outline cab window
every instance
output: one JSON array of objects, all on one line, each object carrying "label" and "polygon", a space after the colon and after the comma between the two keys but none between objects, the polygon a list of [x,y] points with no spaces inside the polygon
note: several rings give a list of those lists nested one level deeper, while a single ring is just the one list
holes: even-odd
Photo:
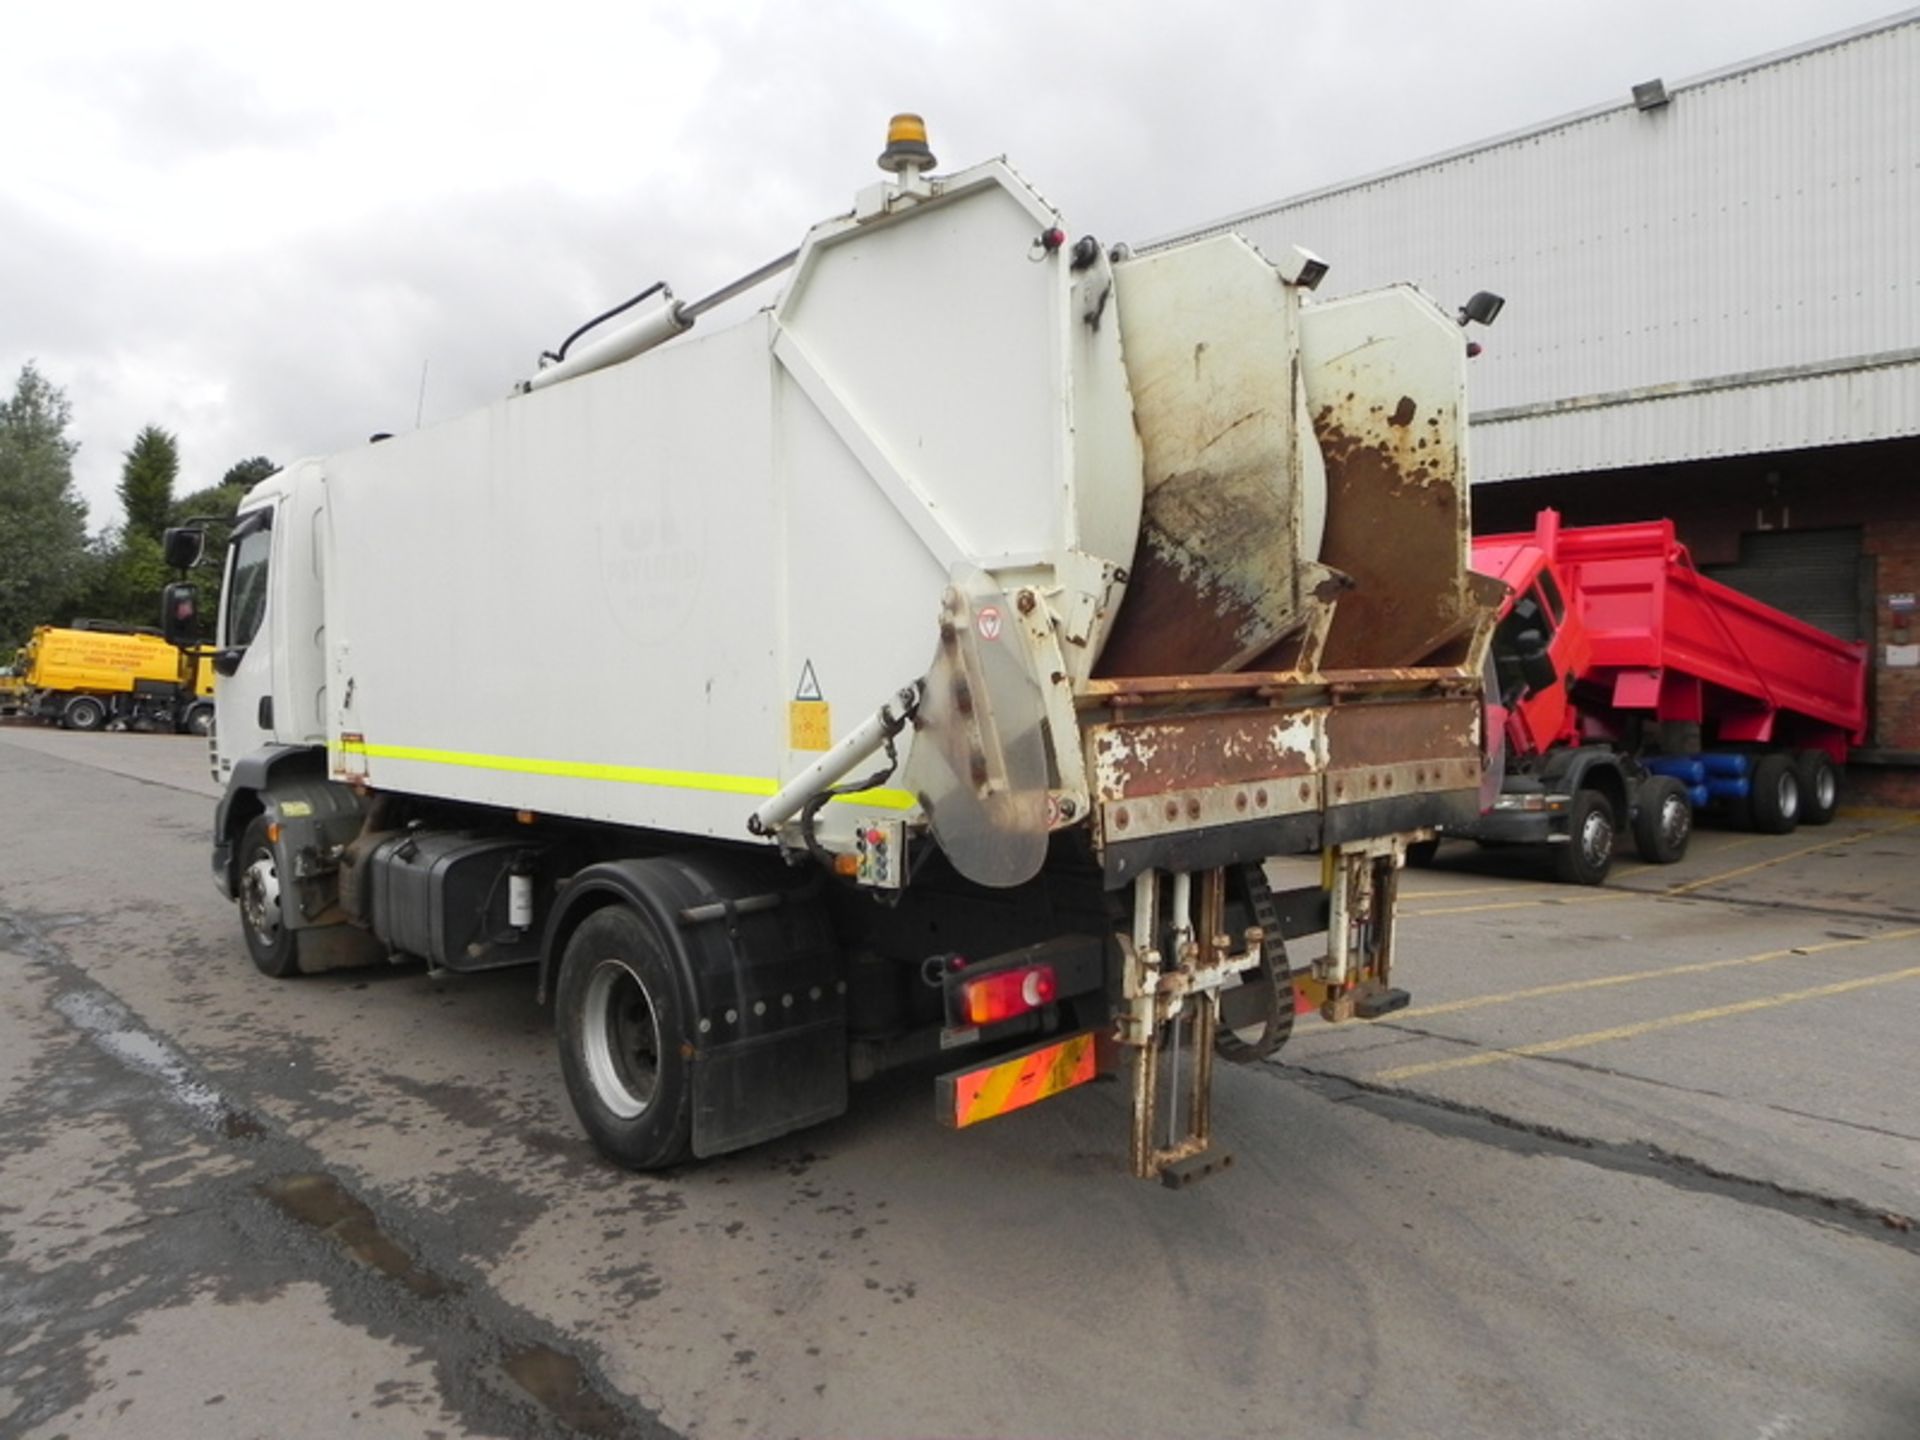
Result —
[{"label": "cab window", "polygon": [[244,529],[244,521],[241,533],[231,542],[228,580],[225,587],[224,645],[229,648],[243,648],[251,644],[258,632],[266,607],[271,531],[264,522]]}]

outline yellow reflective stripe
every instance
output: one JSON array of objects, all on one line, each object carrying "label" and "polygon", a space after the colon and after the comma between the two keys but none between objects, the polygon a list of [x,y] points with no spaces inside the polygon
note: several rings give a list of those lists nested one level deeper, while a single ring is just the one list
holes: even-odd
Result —
[{"label": "yellow reflective stripe", "polygon": [[[344,741],[332,748],[341,753],[395,760],[487,770],[742,795],[763,798],[777,794],[779,782],[767,778],[587,762],[526,758],[362,742]],[[915,795],[901,790],[873,789],[835,797],[835,803],[856,804],[869,808],[906,811],[918,806]]]}]

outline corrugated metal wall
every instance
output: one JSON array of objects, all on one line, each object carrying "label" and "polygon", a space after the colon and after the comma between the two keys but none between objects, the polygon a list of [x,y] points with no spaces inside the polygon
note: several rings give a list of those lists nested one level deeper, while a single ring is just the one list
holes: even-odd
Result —
[{"label": "corrugated metal wall", "polygon": [[1920,14],[1670,87],[1671,104],[1642,113],[1630,101],[1187,233],[1235,229],[1271,254],[1299,242],[1332,262],[1322,294],[1338,294],[1410,278],[1450,307],[1482,287],[1509,301],[1474,367],[1475,479],[1491,480],[1920,434]]}]

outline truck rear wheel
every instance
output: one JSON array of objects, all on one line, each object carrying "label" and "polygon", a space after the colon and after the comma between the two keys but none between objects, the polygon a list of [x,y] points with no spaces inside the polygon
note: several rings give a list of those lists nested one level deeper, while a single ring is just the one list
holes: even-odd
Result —
[{"label": "truck rear wheel", "polygon": [[1684,857],[1689,844],[1692,825],[1692,809],[1686,788],[1677,778],[1653,775],[1640,788],[1632,827],[1636,848],[1642,859],[1655,864],[1674,864]]},{"label": "truck rear wheel", "polygon": [[1748,810],[1752,828],[1762,833],[1789,834],[1799,822],[1801,805],[1800,783],[1792,761],[1785,754],[1771,753],[1761,757],[1752,770]]},{"label": "truck rear wheel", "polygon": [[1830,823],[1837,811],[1839,778],[1838,771],[1830,756],[1822,749],[1801,750],[1794,758],[1793,767],[1799,785],[1800,823],[1808,825],[1824,825]]},{"label": "truck rear wheel", "polygon": [[214,707],[210,704],[201,703],[194,705],[187,710],[182,728],[185,732],[195,736],[204,737],[211,734],[214,726]]},{"label": "truck rear wheel", "polygon": [[107,719],[107,709],[104,703],[92,696],[80,695],[68,699],[61,712],[60,722],[63,727],[73,730],[89,732],[99,730]]},{"label": "truck rear wheel", "polygon": [[694,1047],[689,1008],[666,947],[661,944],[648,917],[622,904],[595,911],[574,931],[561,960],[557,990],[557,1024],[562,1071],[574,1108],[597,1150],[620,1165],[637,1170],[661,1169],[685,1159],[690,1149],[692,1122],[690,1058]]},{"label": "truck rear wheel", "polygon": [[1602,792],[1592,789],[1581,789],[1574,795],[1569,814],[1569,840],[1563,845],[1554,847],[1555,872],[1563,884],[1602,885],[1611,867],[1617,840],[1617,824],[1613,805]]}]

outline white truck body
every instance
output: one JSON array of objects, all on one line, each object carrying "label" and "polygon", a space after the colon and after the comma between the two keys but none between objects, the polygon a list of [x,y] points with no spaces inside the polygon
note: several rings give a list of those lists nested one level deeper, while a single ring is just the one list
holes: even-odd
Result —
[{"label": "white truck body", "polygon": [[[870,891],[912,888],[904,853],[938,843],[964,880],[1014,886],[1057,864],[1061,831],[1077,835],[1108,890],[1137,887],[1117,1038],[1139,1046],[1212,1003],[1261,957],[1258,941],[1185,955],[1165,937],[1196,934],[1186,876],[1289,851],[1345,849],[1359,888],[1334,886],[1327,1003],[1347,994],[1346,905],[1364,931],[1371,877],[1391,874],[1406,838],[1478,802],[1477,680],[1486,608],[1466,574],[1464,352],[1455,323],[1406,288],[1313,307],[1247,244],[1229,235],[1133,259],[1064,244],[1057,213],[998,160],[939,180],[908,173],[809,233],[778,301],[725,330],[681,336],[617,363],[532,387],[463,418],[286,469],[249,495],[240,522],[270,527],[254,546],[272,578],[258,644],[223,617],[217,763],[244,798],[222,818],[229,847],[250,804],[278,814],[265,767],[288,752],[320,755],[335,791],[611,826],[685,843],[736,842],[830,862]],[[867,789],[823,798],[825,783],[874,768],[889,706],[918,713],[894,743],[900,763]],[[318,901],[283,923],[320,931],[342,917]],[[305,864],[325,870],[348,845],[337,828]],[[899,862],[874,869],[867,841],[885,836]]]}]

